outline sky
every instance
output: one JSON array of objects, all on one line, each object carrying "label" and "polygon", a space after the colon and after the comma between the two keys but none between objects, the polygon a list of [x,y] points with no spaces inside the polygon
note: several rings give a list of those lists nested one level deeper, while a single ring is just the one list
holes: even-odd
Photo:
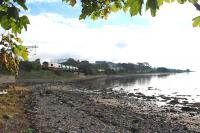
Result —
[{"label": "sky", "polygon": [[200,28],[192,28],[192,19],[200,14],[194,7],[194,6],[188,3],[181,5],[176,3],[163,5],[158,12],[156,17],[151,17],[150,13],[144,11],[142,16],[131,17],[128,13],[121,12],[110,14],[108,20],[99,20],[95,21],[88,19],[79,21],[78,18],[81,12],[81,7],[79,3],[74,7],[71,7],[60,0],[27,0],[27,5],[29,9],[25,14],[29,17],[31,23],[28,27],[28,31],[24,31],[21,36],[24,40],[24,45],[28,46],[37,44],[38,48],[35,56],[33,50],[30,54],[30,61],[40,57],[44,61],[53,61],[56,59],[62,59],[73,58],[81,60],[89,60],[90,62],[106,60],[105,61],[130,63],[145,62],[149,62],[152,66],[157,67],[162,66],[170,68],[200,70],[200,64],[199,60],[200,56],[200,46],[199,42]]}]

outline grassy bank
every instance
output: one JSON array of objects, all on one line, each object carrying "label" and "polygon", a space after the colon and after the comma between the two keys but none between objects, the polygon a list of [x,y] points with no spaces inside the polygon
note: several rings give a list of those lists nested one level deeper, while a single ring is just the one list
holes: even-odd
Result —
[{"label": "grassy bank", "polygon": [[30,90],[29,92],[26,88],[19,86],[8,86],[4,88],[4,91],[8,93],[6,94],[1,94],[0,97],[0,133],[27,133],[31,132],[29,127],[29,123],[25,108],[26,102],[28,101],[30,94]]},{"label": "grassy bank", "polygon": [[79,74],[75,73],[60,71],[54,71],[42,70],[38,70],[38,71],[22,72],[19,73],[19,76],[15,77],[18,79],[57,79],[59,80],[69,78],[73,78],[79,76],[77,75]]}]

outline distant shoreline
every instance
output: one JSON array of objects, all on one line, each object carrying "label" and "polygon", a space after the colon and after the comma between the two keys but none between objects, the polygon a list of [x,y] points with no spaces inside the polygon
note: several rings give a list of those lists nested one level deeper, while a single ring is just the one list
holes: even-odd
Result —
[{"label": "distant shoreline", "polygon": [[[84,75],[83,77],[83,75],[75,77],[69,78],[71,77],[60,79],[30,79],[32,78],[28,79],[16,79],[16,84],[21,83],[26,83],[24,84],[29,83],[27,84],[34,83],[34,84],[41,83],[60,83],[58,82],[64,83],[80,81],[88,80],[101,79],[106,78],[110,79],[121,78],[129,78],[137,76],[158,76],[174,74],[178,74],[180,73],[168,72],[166,73],[142,73],[128,74],[124,74],[108,75]],[[183,72],[181,73],[185,73],[187,72]]]},{"label": "distant shoreline", "polygon": [[[165,73],[136,73],[128,74],[122,73],[124,74],[108,75],[77,75],[70,77],[62,77],[58,79],[53,79],[50,77],[46,79],[42,78],[32,78],[31,75],[27,78],[15,78],[14,74],[13,76],[9,75],[10,76],[5,75],[1,75],[1,80],[0,84],[35,84],[40,83],[38,84],[45,83],[52,83],[67,82],[65,83],[72,82],[88,80],[91,80],[105,78],[111,79],[118,78],[128,78],[138,76],[158,76],[174,74],[180,74],[176,72],[167,72]],[[196,71],[192,71],[188,72],[180,72],[183,73],[187,73],[194,72]],[[13,79],[9,81],[8,79]]]}]

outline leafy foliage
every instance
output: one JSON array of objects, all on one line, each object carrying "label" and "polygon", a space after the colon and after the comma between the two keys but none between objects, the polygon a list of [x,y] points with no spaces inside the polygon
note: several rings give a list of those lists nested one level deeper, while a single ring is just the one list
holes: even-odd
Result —
[{"label": "leafy foliage", "polygon": [[19,69],[18,64],[19,66],[19,59],[27,60],[28,58],[28,53],[26,47],[23,46],[22,43],[21,39],[17,37],[13,34],[5,34],[7,35],[2,35],[2,39],[1,40],[0,45],[2,45],[2,47],[0,53],[0,63],[6,68],[10,71],[12,72],[16,72],[16,75]]},{"label": "leafy foliage", "polygon": [[200,27],[200,16],[199,16],[195,18],[193,20],[193,27]]},{"label": "leafy foliage", "polygon": [[[81,0],[82,11],[80,16],[79,19],[84,19],[88,17],[89,17],[94,20],[99,19],[97,18],[107,19],[109,14],[115,12],[122,10],[125,12],[129,12],[130,14],[130,16],[142,15],[143,8],[144,9],[146,9],[146,11],[150,11],[152,16],[156,16],[156,12],[159,10],[163,3],[170,3],[176,1],[174,0]],[[72,6],[76,6],[75,5],[77,2],[77,0],[61,0],[64,2],[68,3]],[[194,4],[198,2],[198,0],[188,0],[191,4]],[[187,1],[187,0],[177,0],[178,3],[183,4]]]},{"label": "leafy foliage", "polygon": [[25,4],[25,0],[12,0],[14,1],[8,0],[0,0],[0,24],[1,26],[5,31],[4,35],[3,33],[2,35],[0,43],[0,63],[11,72],[15,72],[17,74],[19,67],[18,69],[19,61],[20,59],[27,60],[28,58],[28,53],[26,49],[22,44],[23,43],[21,39],[18,36],[19,33],[20,35],[23,29],[27,30],[27,25],[30,24],[28,17],[24,15],[22,16],[18,15],[20,14],[20,7],[21,7],[25,10],[27,10],[28,9]]}]

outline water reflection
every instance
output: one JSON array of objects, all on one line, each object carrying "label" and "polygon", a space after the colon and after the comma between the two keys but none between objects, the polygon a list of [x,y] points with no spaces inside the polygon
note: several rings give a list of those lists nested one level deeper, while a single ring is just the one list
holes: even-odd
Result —
[{"label": "water reflection", "polygon": [[153,74],[139,75],[131,76],[125,77],[127,76],[121,76],[109,78],[105,78],[87,81],[81,81],[76,85],[80,85],[80,87],[85,88],[92,90],[100,89],[113,88],[113,90],[121,90],[122,87],[124,91],[128,93],[141,93],[147,96],[154,96],[159,97],[164,95],[165,96],[172,97],[187,98],[189,102],[200,102],[200,85],[199,78],[200,74],[198,73],[180,73],[178,74]]},{"label": "water reflection", "polygon": [[99,79],[95,79],[86,81],[79,81],[77,85],[79,85],[84,88],[91,89],[89,90],[105,88],[111,87],[110,88],[123,86],[132,86],[136,84],[139,85],[146,85],[150,84],[152,78],[164,79],[168,77],[171,74],[148,74],[146,75],[137,75],[131,76],[125,77],[127,76],[112,77]]}]

